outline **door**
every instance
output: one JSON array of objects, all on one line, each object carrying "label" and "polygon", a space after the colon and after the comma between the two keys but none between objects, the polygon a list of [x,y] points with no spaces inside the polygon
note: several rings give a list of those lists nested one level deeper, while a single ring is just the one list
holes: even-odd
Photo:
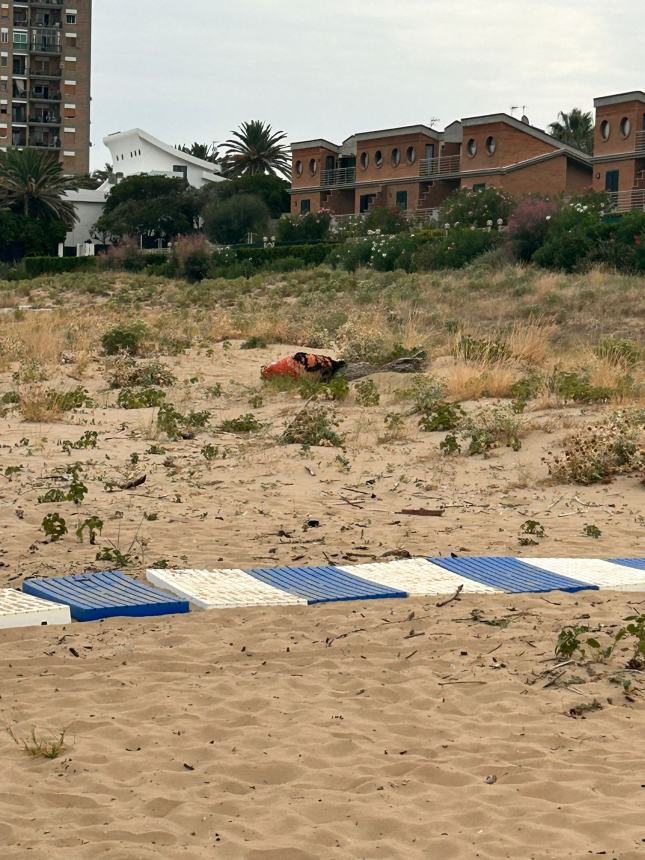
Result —
[{"label": "door", "polygon": [[425,160],[433,159],[435,156],[435,144],[425,144]]},{"label": "door", "polygon": [[406,211],[408,208],[408,193],[406,189],[402,191],[396,191],[396,205],[399,210]]},{"label": "door", "polygon": [[619,182],[620,170],[612,170],[606,172],[605,183],[605,191],[613,193],[618,192],[619,188]]}]

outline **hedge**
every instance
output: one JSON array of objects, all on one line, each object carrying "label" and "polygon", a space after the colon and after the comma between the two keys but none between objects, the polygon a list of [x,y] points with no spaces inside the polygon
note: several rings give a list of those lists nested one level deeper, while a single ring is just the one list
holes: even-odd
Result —
[{"label": "hedge", "polygon": [[301,261],[306,266],[315,266],[323,264],[334,247],[334,243],[318,243],[316,244],[305,244],[277,245],[273,247],[259,248],[238,248],[234,251],[237,262],[250,262],[256,269],[265,265],[284,258],[295,258]]},{"label": "hedge", "polygon": [[31,278],[46,274],[53,274],[77,271],[93,271],[96,267],[96,257],[26,257],[22,260],[27,276]]}]

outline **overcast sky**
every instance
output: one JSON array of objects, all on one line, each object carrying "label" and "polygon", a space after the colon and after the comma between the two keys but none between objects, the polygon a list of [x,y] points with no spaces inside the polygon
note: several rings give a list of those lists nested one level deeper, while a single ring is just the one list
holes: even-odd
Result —
[{"label": "overcast sky", "polygon": [[101,142],[106,134],[138,126],[169,143],[224,141],[243,120],[262,119],[287,132],[290,140],[324,137],[339,142],[354,132],[418,123],[443,127],[456,118],[503,111],[525,107],[532,124],[544,127],[563,109],[578,106],[591,110],[594,96],[645,88],[641,0],[428,0],[109,0],[94,0],[92,165],[99,168],[110,155]]}]

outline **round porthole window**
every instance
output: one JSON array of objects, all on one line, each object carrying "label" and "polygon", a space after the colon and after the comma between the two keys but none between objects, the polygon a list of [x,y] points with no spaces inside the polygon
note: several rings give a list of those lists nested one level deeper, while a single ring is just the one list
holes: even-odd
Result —
[{"label": "round porthole window", "polygon": [[493,136],[489,136],[486,141],[486,149],[489,156],[491,156],[495,153],[496,149],[496,140]]},{"label": "round porthole window", "polygon": [[409,164],[414,164],[416,160],[416,150],[414,146],[409,146],[406,154],[407,160]]},{"label": "round porthole window", "polygon": [[302,161],[298,160],[295,164],[295,171],[297,175],[298,176],[302,176],[303,170],[303,166]]},{"label": "round porthole window", "polygon": [[360,158],[360,163],[363,170],[367,169],[369,165],[369,154],[366,152],[362,152]]},{"label": "round porthole window", "polygon": [[394,167],[398,167],[400,163],[401,156],[399,148],[393,148],[391,156],[391,162]]},{"label": "round porthole window", "polygon": [[383,158],[382,151],[378,149],[375,153],[375,164],[377,168],[381,167],[383,163]]},{"label": "round porthole window", "polygon": [[477,143],[475,139],[471,138],[467,144],[467,152],[470,157],[474,157],[477,153]]},{"label": "round porthole window", "polygon": [[312,158],[309,163],[309,169],[312,176],[315,176],[317,172],[318,166],[316,159]]},{"label": "round porthole window", "polygon": [[625,117],[621,120],[620,127],[621,133],[624,139],[630,136],[631,130],[631,123],[629,118]]},{"label": "round porthole window", "polygon": [[608,120],[603,120],[600,127],[600,131],[602,139],[606,141],[609,139],[611,130],[610,124]]}]

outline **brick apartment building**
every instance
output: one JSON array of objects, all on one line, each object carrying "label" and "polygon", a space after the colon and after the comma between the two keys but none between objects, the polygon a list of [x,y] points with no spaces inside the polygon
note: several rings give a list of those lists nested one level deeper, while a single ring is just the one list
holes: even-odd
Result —
[{"label": "brick apartment building", "polygon": [[645,92],[635,91],[595,99],[596,117],[593,165],[593,189],[613,193],[618,210],[645,209]]},{"label": "brick apartment building", "polygon": [[426,210],[438,207],[449,194],[459,188],[481,188],[492,186],[516,195],[531,192],[556,193],[581,190],[592,184],[592,162],[590,156],[559,141],[538,128],[503,113],[462,119],[440,131],[421,125],[355,134],[339,146],[321,139],[292,144],[292,213],[297,214],[326,208],[338,215],[364,213],[374,206],[397,206],[404,210]]},{"label": "brick apartment building", "polygon": [[92,0],[10,0],[0,3],[0,147],[17,146],[39,147],[56,154],[62,163],[66,174],[83,174],[89,172],[90,124],[91,31]]}]

